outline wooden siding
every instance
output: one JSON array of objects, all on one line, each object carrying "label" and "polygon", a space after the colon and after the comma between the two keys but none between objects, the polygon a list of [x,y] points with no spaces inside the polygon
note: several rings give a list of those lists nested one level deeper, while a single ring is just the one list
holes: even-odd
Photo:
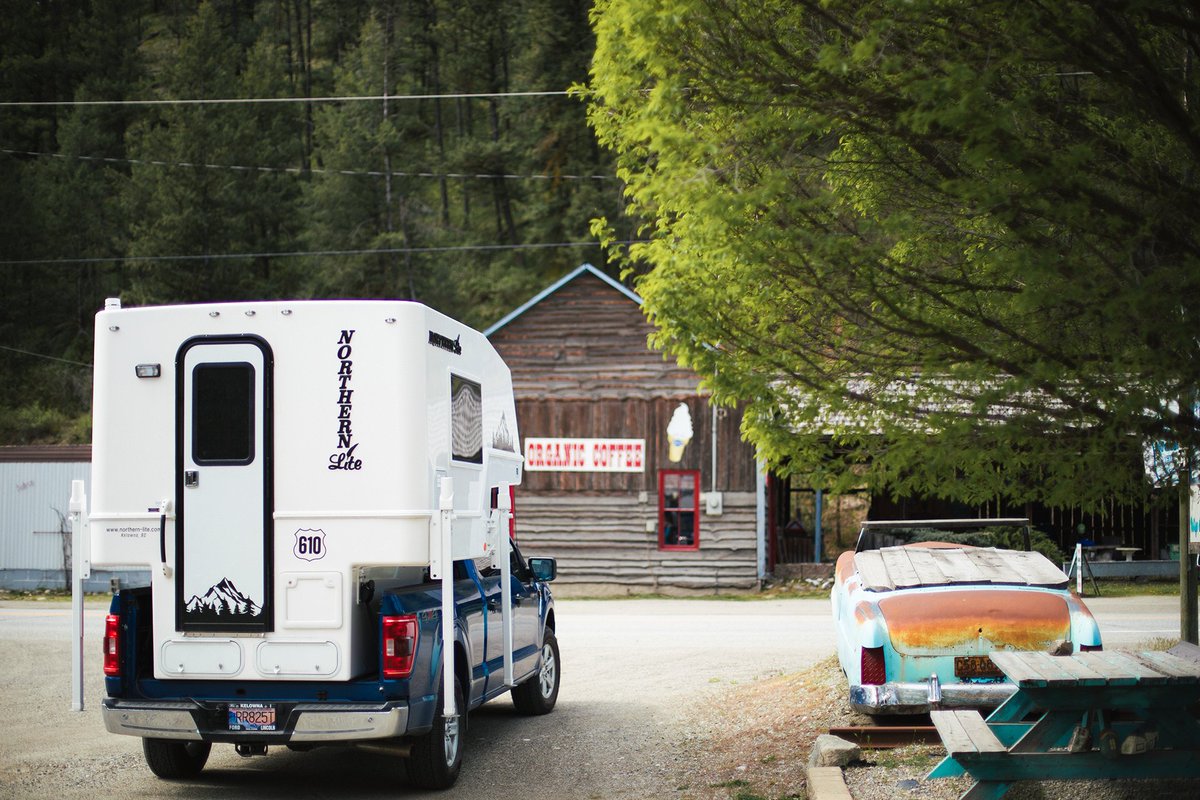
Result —
[{"label": "wooden siding", "polygon": [[648,523],[657,524],[657,506],[653,498],[644,504],[628,494],[527,494],[518,489],[516,524],[518,540],[525,555],[548,556],[558,559],[558,577],[556,585],[625,594],[686,590],[715,593],[755,589],[758,585],[754,493],[724,493],[724,514],[716,516],[701,513],[700,546],[696,551],[664,551],[657,548],[657,532],[647,529]]},{"label": "wooden siding", "polygon": [[[528,437],[640,438],[646,440],[646,470],[642,473],[526,472],[522,489],[527,492],[602,492],[617,491],[635,494],[642,491],[657,493],[659,471],[667,469],[700,470],[703,491],[713,489],[712,460],[713,419],[711,407],[706,399],[694,396],[680,398],[584,400],[524,399],[517,402],[518,429],[523,441]],[[756,485],[756,465],[753,448],[741,440],[739,409],[717,408],[717,455],[716,490],[754,492]],[[679,464],[667,460],[666,426],[679,402],[687,403],[692,419],[694,435]]]},{"label": "wooden siding", "polygon": [[517,399],[673,398],[699,395],[699,377],[648,346],[647,338],[653,329],[636,302],[596,277],[585,272],[496,332],[489,338],[511,370]]}]

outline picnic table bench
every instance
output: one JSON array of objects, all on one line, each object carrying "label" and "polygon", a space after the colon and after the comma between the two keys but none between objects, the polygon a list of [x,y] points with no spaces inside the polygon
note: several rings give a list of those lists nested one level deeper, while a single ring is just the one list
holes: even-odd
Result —
[{"label": "picnic table bench", "polygon": [[1200,778],[1200,723],[1193,709],[1200,699],[1200,649],[1194,651],[1138,653],[1099,651],[1057,657],[1043,652],[996,651],[990,656],[1018,689],[985,720],[977,710],[937,710],[930,714],[948,753],[930,774],[929,778],[954,777],[969,773],[977,781],[959,800],[996,800],[1005,794],[1012,783],[1021,780],[1135,778]]}]

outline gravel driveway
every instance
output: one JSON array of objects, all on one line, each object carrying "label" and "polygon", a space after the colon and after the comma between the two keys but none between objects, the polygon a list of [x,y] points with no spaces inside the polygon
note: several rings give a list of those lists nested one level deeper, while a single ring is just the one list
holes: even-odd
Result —
[{"label": "gravel driveway", "polygon": [[[516,717],[507,698],[471,714],[464,770],[452,794],[457,798],[483,797],[535,788],[539,796],[567,800],[599,798],[679,798],[696,750],[693,718],[732,689],[762,678],[799,671],[826,657],[834,648],[827,601],[616,600],[612,601],[559,601],[557,614],[564,678],[557,709],[546,718]],[[230,746],[217,746],[200,779],[187,785],[156,780],[144,766],[138,739],[105,733],[97,708],[103,692],[98,653],[104,605],[89,605],[86,620],[86,712],[69,712],[69,606],[62,603],[0,601],[0,704],[7,733],[0,738],[0,798],[221,798],[433,797],[405,787],[395,758],[363,749],[328,748],[302,754],[274,748],[266,758],[240,759]]]}]

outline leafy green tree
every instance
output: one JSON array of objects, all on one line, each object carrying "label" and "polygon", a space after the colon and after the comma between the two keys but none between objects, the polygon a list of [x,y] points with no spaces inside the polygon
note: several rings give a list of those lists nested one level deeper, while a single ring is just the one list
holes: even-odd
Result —
[{"label": "leafy green tree", "polygon": [[1200,431],[1190,403],[1200,381],[1195,335],[1200,272],[1196,219],[1200,133],[1194,64],[1200,24],[1188,3],[1132,0],[961,4],[947,0],[772,0],[750,3],[733,0],[600,0],[592,15],[598,41],[590,85],[590,119],[602,143],[615,150],[631,210],[648,242],[628,248],[631,264],[651,270],[638,284],[661,345],[699,371],[720,399],[750,401],[744,432],[776,466],[810,475],[817,484],[859,483],[978,501],[999,496],[1076,505],[1145,494],[1140,447],[1149,438],[1200,446]]}]

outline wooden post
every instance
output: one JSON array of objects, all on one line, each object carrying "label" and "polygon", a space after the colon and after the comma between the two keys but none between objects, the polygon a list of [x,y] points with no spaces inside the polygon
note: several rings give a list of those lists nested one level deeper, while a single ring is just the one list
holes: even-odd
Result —
[{"label": "wooden post", "polygon": [[1181,613],[1180,639],[1185,641],[1200,645],[1200,633],[1198,629],[1197,571],[1196,562],[1197,554],[1191,552],[1190,543],[1191,479],[1193,467],[1191,448],[1186,448],[1185,462],[1180,481],[1179,510],[1179,567],[1180,571]]}]

